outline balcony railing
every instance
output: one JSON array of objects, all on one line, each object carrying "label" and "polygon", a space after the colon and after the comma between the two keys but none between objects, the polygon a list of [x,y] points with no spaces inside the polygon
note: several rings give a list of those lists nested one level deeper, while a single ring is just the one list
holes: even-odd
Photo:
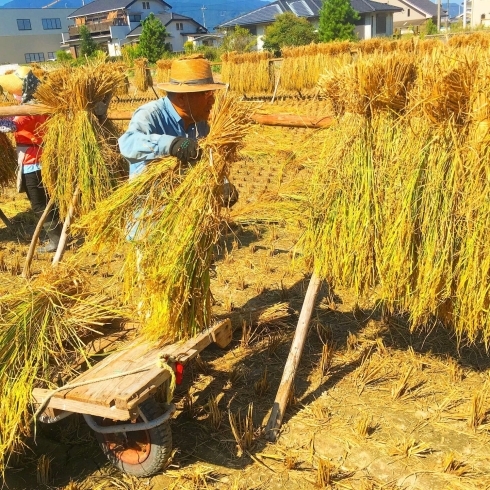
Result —
[{"label": "balcony railing", "polygon": [[[101,34],[106,32],[109,33],[111,26],[128,26],[127,20],[122,18],[118,18],[98,23],[89,23],[85,24],[91,35]],[[69,26],[69,34],[70,38],[77,38],[80,34],[80,30],[81,26]]]}]

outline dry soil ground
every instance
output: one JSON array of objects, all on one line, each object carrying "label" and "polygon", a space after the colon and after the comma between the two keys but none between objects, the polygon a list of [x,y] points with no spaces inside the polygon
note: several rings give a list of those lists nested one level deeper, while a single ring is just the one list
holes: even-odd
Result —
[{"label": "dry soil ground", "polygon": [[[437,325],[423,332],[411,333],[402,318],[384,318],[372,297],[357,302],[349,291],[321,289],[281,436],[277,443],[267,443],[262,433],[280,380],[308,280],[307,271],[291,259],[293,247],[302,229],[297,223],[251,223],[231,226],[218,247],[213,276],[216,316],[231,316],[236,329],[232,345],[224,351],[214,347],[206,349],[198,360],[186,369],[185,380],[174,395],[178,410],[171,422],[175,450],[166,470],[153,478],[136,480],[109,467],[93,435],[79,416],[73,416],[49,430],[41,430],[26,452],[14,460],[4,483],[12,490],[49,488],[92,489],[305,489],[322,488],[349,489],[490,489],[489,458],[489,357],[483,348],[458,346],[450,333]],[[271,191],[280,178],[282,162],[300,157],[296,149],[313,135],[306,130],[258,129],[252,135],[246,157],[235,169],[232,177],[241,192],[240,204],[257,202],[264,191]],[[0,194],[0,207],[20,228],[15,234],[0,225],[1,283],[12,289],[22,281],[19,275],[34,222],[26,199],[10,190]],[[253,423],[250,446],[238,448],[229,420],[245,419],[249,412]],[[36,256],[33,271],[50,265],[46,257]]]}]

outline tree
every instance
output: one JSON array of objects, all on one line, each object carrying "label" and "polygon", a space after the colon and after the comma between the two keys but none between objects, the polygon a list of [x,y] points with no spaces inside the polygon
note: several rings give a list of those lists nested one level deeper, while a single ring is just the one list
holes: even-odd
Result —
[{"label": "tree", "polygon": [[278,55],[284,46],[299,46],[308,44],[318,41],[318,37],[314,27],[307,19],[298,17],[290,11],[277,16],[275,22],[266,27],[263,47],[267,50],[272,51]]},{"label": "tree", "polygon": [[328,42],[336,40],[356,40],[354,32],[354,22],[360,19],[359,13],[354,10],[351,5],[350,0],[324,0],[320,11],[319,30],[319,37],[322,42]]},{"label": "tree", "polygon": [[236,25],[234,30],[227,32],[224,38],[220,47],[222,51],[226,52],[235,51],[239,53],[249,52],[253,50],[256,46],[256,37],[250,33],[247,29]]},{"label": "tree", "polygon": [[61,62],[74,60],[73,59],[73,57],[71,53],[67,52],[64,50],[59,50],[55,52],[56,60]]},{"label": "tree", "polygon": [[142,31],[139,40],[139,53],[141,57],[147,58],[150,63],[155,63],[164,56],[164,53],[168,51],[168,47],[165,42],[167,36],[167,32],[162,22],[151,12],[148,17],[142,21]]},{"label": "tree", "polygon": [[79,31],[81,43],[80,48],[80,53],[82,57],[88,56],[89,57],[95,53],[97,49],[97,45],[91,36],[89,29],[85,25],[81,25]]}]

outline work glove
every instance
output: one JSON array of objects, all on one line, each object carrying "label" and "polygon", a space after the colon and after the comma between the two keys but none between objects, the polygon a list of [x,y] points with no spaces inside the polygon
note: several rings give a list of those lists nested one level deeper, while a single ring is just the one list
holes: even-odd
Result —
[{"label": "work glove", "polygon": [[98,118],[99,120],[102,119],[106,119],[107,116],[108,104],[103,101],[100,101],[95,104],[93,111],[94,113]]},{"label": "work glove", "polygon": [[197,141],[193,139],[189,138],[180,137],[176,137],[172,142],[170,146],[169,151],[170,155],[175,157],[179,159],[183,164],[193,163],[199,159],[200,155],[200,150]]},{"label": "work glove", "polygon": [[230,208],[238,201],[239,195],[237,190],[235,186],[229,182],[225,182],[222,186],[222,206]]}]

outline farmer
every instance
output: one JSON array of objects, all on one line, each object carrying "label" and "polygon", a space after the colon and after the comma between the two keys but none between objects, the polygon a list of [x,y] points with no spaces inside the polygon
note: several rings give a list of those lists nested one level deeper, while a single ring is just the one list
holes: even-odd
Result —
[{"label": "farmer", "polygon": [[[43,126],[47,119],[46,115],[33,115],[29,116],[17,116],[0,119],[0,132],[14,132],[18,161],[17,186],[18,192],[26,192],[35,216],[39,219],[45,210],[49,199],[41,179],[41,166]],[[13,95],[16,100],[23,104],[33,103],[33,96],[40,82],[33,74],[29,66],[21,66],[11,73],[0,75],[0,87],[5,91]],[[57,209],[53,207],[46,218],[43,227],[49,239],[43,246],[37,248],[38,253],[56,252],[62,230]]]},{"label": "farmer", "polygon": [[[198,140],[209,133],[208,119],[214,102],[214,90],[225,88],[225,84],[214,82],[210,64],[202,55],[194,55],[173,61],[170,71],[170,82],[157,85],[167,92],[167,96],[148,103],[137,109],[133,115],[127,131],[119,138],[120,151],[130,164],[130,178],[142,172],[147,164],[156,159],[170,155],[178,158],[183,166],[193,165],[199,158]],[[238,195],[234,186],[227,182],[223,185],[223,205],[231,206],[236,202]]]}]

